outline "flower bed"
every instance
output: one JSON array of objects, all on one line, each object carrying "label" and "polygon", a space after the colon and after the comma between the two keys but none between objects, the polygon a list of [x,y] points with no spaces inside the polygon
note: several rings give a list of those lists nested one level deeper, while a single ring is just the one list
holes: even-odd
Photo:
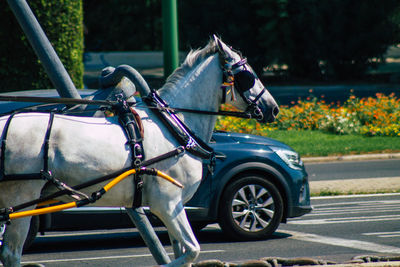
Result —
[{"label": "flower bed", "polygon": [[[393,94],[386,95],[377,92],[376,97],[360,98],[352,96],[342,104],[338,103],[326,103],[323,99],[319,100],[313,96],[304,101],[299,100],[291,106],[280,106],[280,113],[275,123],[267,124],[260,124],[254,120],[246,120],[238,118],[226,117],[219,117],[216,127],[217,130],[229,131],[262,135],[267,135],[269,131],[280,130],[319,130],[336,134],[358,134],[366,136],[396,136],[400,137],[400,99]],[[234,110],[234,108],[226,106],[225,109],[230,110]]]}]

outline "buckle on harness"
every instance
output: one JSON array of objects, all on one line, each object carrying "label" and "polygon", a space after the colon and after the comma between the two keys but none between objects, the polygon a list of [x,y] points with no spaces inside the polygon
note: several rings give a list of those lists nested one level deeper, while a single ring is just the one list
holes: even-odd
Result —
[{"label": "buckle on harness", "polygon": [[135,143],[132,150],[133,150],[134,159],[134,166],[136,167],[140,166],[143,158],[143,153],[141,145],[139,143]]},{"label": "buckle on harness", "polygon": [[137,158],[141,158],[139,159],[143,158],[143,153],[142,148],[139,143],[135,143],[134,145],[133,154],[134,152],[134,157]]}]

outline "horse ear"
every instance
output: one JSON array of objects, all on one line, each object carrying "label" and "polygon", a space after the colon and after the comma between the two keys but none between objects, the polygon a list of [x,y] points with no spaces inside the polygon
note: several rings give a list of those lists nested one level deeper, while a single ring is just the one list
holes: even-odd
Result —
[{"label": "horse ear", "polygon": [[224,52],[223,46],[221,40],[214,34],[213,36],[214,40],[217,45],[218,48],[220,52]]},{"label": "horse ear", "polygon": [[214,34],[213,36],[214,40],[217,45],[219,51],[224,57],[228,57],[228,55],[229,55],[225,49],[226,46],[227,48],[226,44],[225,44]]}]

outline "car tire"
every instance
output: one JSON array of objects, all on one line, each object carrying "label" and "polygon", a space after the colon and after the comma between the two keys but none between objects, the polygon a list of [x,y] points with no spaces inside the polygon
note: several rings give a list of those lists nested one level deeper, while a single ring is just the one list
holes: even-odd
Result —
[{"label": "car tire", "polygon": [[271,235],[277,228],[282,220],[284,205],[280,192],[273,183],[257,175],[248,175],[235,180],[227,186],[221,198],[219,209],[219,224],[223,231],[231,237],[237,240],[254,240],[265,239]]},{"label": "car tire", "polygon": [[30,223],[30,227],[23,247],[23,250],[27,250],[31,246],[35,239],[37,235],[39,228],[39,216],[33,216]]}]

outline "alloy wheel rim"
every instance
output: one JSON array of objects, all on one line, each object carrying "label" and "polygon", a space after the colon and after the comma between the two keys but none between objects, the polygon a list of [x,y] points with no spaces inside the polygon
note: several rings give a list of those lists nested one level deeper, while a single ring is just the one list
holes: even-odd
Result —
[{"label": "alloy wheel rim", "polygon": [[232,215],[233,219],[238,226],[243,230],[249,232],[257,232],[265,229],[270,223],[274,215],[275,211],[275,207],[273,198],[269,192],[265,187],[255,184],[247,185],[240,188],[234,196],[232,202]]}]

